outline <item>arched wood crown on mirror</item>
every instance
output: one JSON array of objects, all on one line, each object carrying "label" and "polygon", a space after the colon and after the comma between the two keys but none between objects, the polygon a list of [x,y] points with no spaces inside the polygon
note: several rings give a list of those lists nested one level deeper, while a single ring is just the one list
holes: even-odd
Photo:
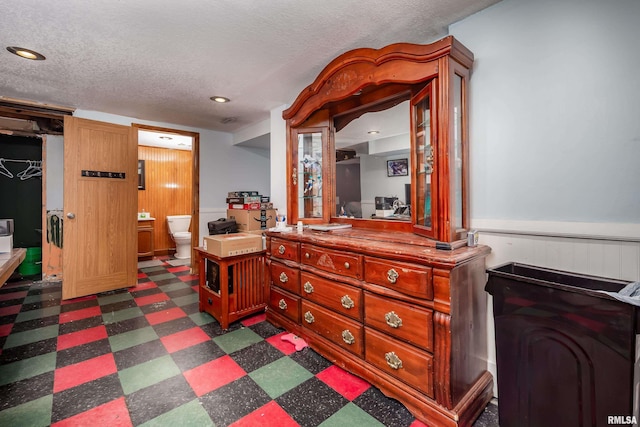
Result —
[{"label": "arched wood crown on mirror", "polygon": [[[432,426],[470,426],[493,396],[493,378],[487,370],[486,308],[487,304],[485,259],[491,249],[484,245],[468,246],[463,239],[468,222],[466,173],[467,143],[467,83],[473,55],[451,36],[427,46],[399,43],[380,49],[359,49],[343,54],[330,63],[283,114],[288,126],[288,214],[290,223],[350,222],[352,228],[321,231],[311,229],[289,232],[266,231],[269,286],[268,321],[306,340],[310,347],[348,371],[363,378],[407,407],[419,419]],[[374,181],[374,191],[385,191],[384,179],[411,186],[411,212],[386,217],[384,206],[374,218],[342,217],[343,184],[335,185],[349,174],[336,173],[354,165],[360,154],[360,186],[368,179]],[[378,144],[356,142],[357,149],[343,150],[345,128],[374,116],[373,124],[389,116],[404,117],[405,107],[410,120],[401,120],[409,137],[387,138],[386,143],[398,142],[408,159],[389,155],[394,149],[378,150]],[[371,165],[385,176],[380,179],[364,166]],[[384,160],[370,158],[375,156],[384,151]],[[365,217],[363,203],[358,216]]]},{"label": "arched wood crown on mirror", "polygon": [[[474,54],[450,36],[429,45],[398,43],[379,49],[361,48],[344,53],[327,65],[314,81],[301,92],[291,107],[283,112],[283,118],[287,121],[288,213],[291,224],[301,220],[305,223],[349,222],[354,227],[413,232],[430,238],[444,247],[458,247],[466,237],[469,222],[467,172],[468,143],[467,96],[469,76]],[[410,133],[411,221],[402,221],[393,216],[359,219],[340,217],[336,211],[336,132],[365,113],[384,110],[410,99]]]}]

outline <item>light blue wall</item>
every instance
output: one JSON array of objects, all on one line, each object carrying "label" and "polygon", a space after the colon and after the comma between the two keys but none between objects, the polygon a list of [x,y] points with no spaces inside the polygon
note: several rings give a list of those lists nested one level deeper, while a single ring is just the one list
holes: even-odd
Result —
[{"label": "light blue wall", "polygon": [[270,195],[270,176],[269,153],[264,150],[241,147],[233,145],[231,134],[212,131],[200,130],[200,204],[201,208],[210,207],[226,207],[226,199],[228,191],[245,190],[256,190],[265,195]]},{"label": "light blue wall", "polygon": [[640,223],[640,47],[640,0],[506,0],[451,26],[449,31],[475,54],[476,58],[471,81],[470,106],[470,153],[471,215],[473,219],[498,219],[544,221],[576,221],[600,223]]},{"label": "light blue wall", "polygon": [[47,135],[46,138],[46,201],[46,210],[63,210],[63,205],[63,137],[60,135]]}]

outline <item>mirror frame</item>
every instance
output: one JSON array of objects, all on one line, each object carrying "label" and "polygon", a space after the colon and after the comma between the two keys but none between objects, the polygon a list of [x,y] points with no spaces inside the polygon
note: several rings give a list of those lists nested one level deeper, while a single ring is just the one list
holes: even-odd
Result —
[{"label": "mirror frame", "polygon": [[[326,66],[314,81],[301,92],[291,106],[282,113],[287,123],[287,176],[291,178],[295,165],[291,159],[297,158],[293,152],[297,144],[294,134],[298,128],[322,128],[327,130],[326,152],[322,155],[325,160],[323,183],[326,188],[322,218],[299,218],[306,223],[326,223],[331,222],[350,223],[354,227],[387,230],[413,232],[447,244],[465,239],[469,222],[467,165],[468,149],[467,93],[470,70],[473,63],[473,54],[451,35],[428,45],[397,43],[378,49],[364,48],[352,50],[337,57]],[[379,219],[357,219],[332,216],[330,207],[335,205],[335,169],[336,157],[334,132],[366,112],[383,110],[402,100],[412,99],[431,81],[435,82],[437,124],[432,124],[432,136],[439,146],[438,181],[437,211],[433,215],[437,230],[435,235],[416,225],[415,199],[417,201],[416,145],[415,130],[413,126],[414,104],[411,103],[411,174],[412,194],[411,221],[399,221]],[[453,170],[454,160],[445,161],[452,156],[450,144],[454,137],[453,102],[448,101],[453,94],[452,81],[455,74],[463,77],[462,98],[462,146],[463,152],[462,185],[462,229],[453,229],[450,223],[453,218]],[[292,223],[297,221],[296,188],[288,178],[288,214]]]}]

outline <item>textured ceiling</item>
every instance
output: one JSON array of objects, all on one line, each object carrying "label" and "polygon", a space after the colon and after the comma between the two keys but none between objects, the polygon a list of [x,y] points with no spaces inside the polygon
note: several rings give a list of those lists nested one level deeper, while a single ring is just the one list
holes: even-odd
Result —
[{"label": "textured ceiling", "polygon": [[[447,26],[493,4],[499,0],[261,0],[109,0],[97,1],[75,0],[1,0],[0,5],[0,96],[22,99],[193,127],[231,132],[268,118],[270,109],[292,102],[300,91],[311,82],[328,62],[343,52],[360,47],[379,48],[395,42],[426,43],[447,35]],[[46,61],[28,61],[7,52],[6,46],[17,46],[38,51],[47,57]],[[233,100],[227,104],[216,104],[208,99],[214,95],[222,95]],[[222,123],[227,118],[235,118],[229,123]]]}]

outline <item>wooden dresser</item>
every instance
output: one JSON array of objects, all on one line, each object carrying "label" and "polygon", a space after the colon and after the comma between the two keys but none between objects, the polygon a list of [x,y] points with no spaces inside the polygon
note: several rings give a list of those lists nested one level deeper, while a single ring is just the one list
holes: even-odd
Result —
[{"label": "wooden dresser", "polygon": [[471,425],[492,397],[492,376],[487,372],[486,295],[483,289],[486,281],[485,258],[490,251],[487,246],[465,247],[449,251],[436,249],[423,238],[410,233],[355,229],[326,232],[306,230],[302,233],[267,233],[267,262],[271,286],[267,320],[306,339],[311,347],[334,363],[370,382],[387,395],[400,401],[419,419],[431,426]]}]

